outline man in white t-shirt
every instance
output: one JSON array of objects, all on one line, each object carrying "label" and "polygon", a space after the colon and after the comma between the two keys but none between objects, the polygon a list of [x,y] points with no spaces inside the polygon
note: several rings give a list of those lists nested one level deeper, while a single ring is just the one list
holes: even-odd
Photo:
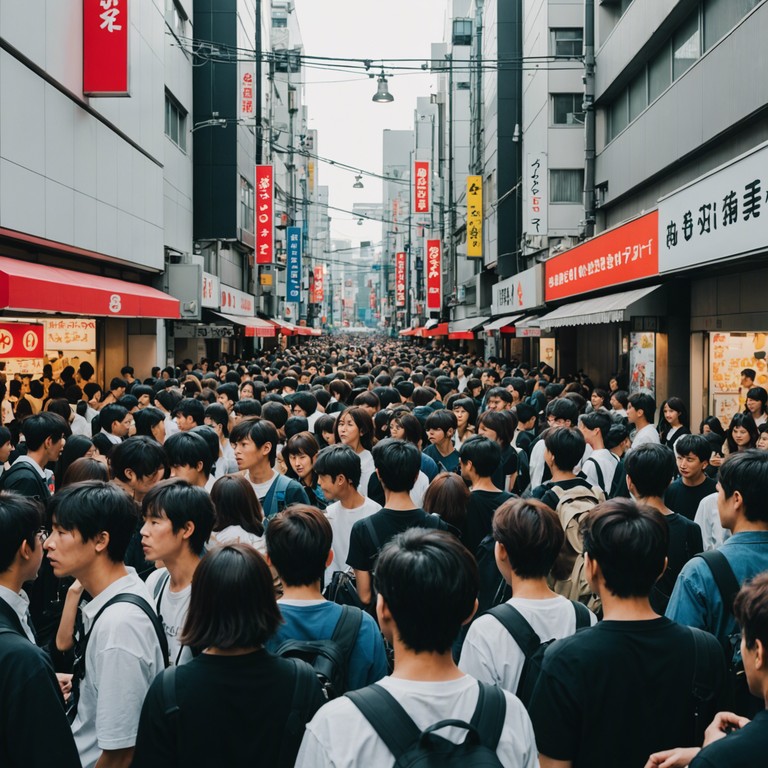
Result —
[{"label": "man in white t-shirt", "polygon": [[[124,566],[124,555],[139,518],[133,500],[117,486],[99,481],[93,481],[65,487],[51,500],[48,510],[52,517],[52,532],[44,546],[55,575],[59,577],[74,576],[93,599],[81,609],[84,634],[88,638],[84,672],[72,695],[77,697],[77,709],[72,728],[83,768],[131,765],[142,703],[153,679],[164,667],[164,653],[153,622],[154,610],[150,593],[134,570]],[[114,597],[126,593],[142,599],[144,607],[125,602],[109,604]]]},{"label": "man in white t-shirt", "polygon": [[[209,494],[202,488],[192,485],[184,479],[172,478],[155,485],[144,498],[142,508],[144,523],[141,529],[142,545],[145,559],[152,561],[162,561],[165,567],[155,570],[148,578],[146,584],[163,625],[168,642],[170,664],[186,663],[193,657],[192,650],[182,646],[179,640],[188,611],[192,578],[203,554],[214,524],[214,508]],[[189,433],[178,433],[177,438],[189,437]]]},{"label": "man in white t-shirt", "polygon": [[612,425],[611,417],[606,413],[599,410],[579,416],[579,428],[583,435],[587,444],[592,450],[589,456],[581,465],[581,472],[591,485],[600,487],[608,498],[612,486],[615,472],[619,462],[619,457],[611,451],[605,448],[604,442]]},{"label": "man in white t-shirt", "polygon": [[[469,723],[479,703],[482,683],[458,670],[452,659],[452,645],[463,623],[469,621],[477,606],[478,575],[472,554],[450,533],[411,527],[385,544],[377,560],[378,618],[384,637],[394,645],[394,674],[373,685],[325,704],[308,725],[296,763],[297,768],[345,768],[393,765],[394,756],[376,729],[384,722],[396,722],[385,714],[374,718],[359,709],[379,696],[386,701],[376,709],[384,707],[392,719],[400,707],[419,733],[442,720],[453,719]],[[492,686],[482,687],[483,698],[499,701],[504,711],[503,723],[485,745],[495,751],[501,764],[509,768],[538,766],[536,744],[530,720],[519,699]],[[441,730],[439,735],[459,745],[468,733],[462,728],[452,727]],[[488,721],[482,717],[481,729]]]},{"label": "man in white t-shirt", "polygon": [[656,406],[655,400],[651,395],[644,393],[636,393],[629,397],[627,409],[627,418],[630,424],[634,426],[636,431],[632,440],[632,449],[646,443],[660,443],[660,437],[654,421]]},{"label": "man in white t-shirt", "polygon": [[326,499],[333,502],[327,506],[325,512],[333,531],[333,547],[334,559],[326,575],[326,580],[335,571],[343,571],[347,569],[346,564],[352,527],[356,521],[365,518],[382,508],[378,503],[360,494],[358,490],[361,474],[361,464],[359,456],[349,446],[340,444],[327,447],[320,451],[316,459],[314,469],[317,474],[320,487]]}]

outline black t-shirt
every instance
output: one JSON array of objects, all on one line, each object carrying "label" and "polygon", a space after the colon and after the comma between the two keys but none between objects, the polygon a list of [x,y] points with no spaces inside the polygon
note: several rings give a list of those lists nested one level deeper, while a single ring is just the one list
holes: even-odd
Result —
[{"label": "black t-shirt", "polygon": [[[441,519],[433,515],[429,515],[420,508],[405,511],[383,508],[366,519],[357,521],[353,526],[351,532],[347,564],[356,570],[367,571],[373,570],[376,558],[380,549],[394,536],[411,527],[439,528],[443,530],[448,530],[448,525]],[[371,538],[367,520],[371,521],[378,539],[378,544]]]},{"label": "black t-shirt", "polygon": [[658,614],[664,615],[677,578],[684,565],[695,555],[703,551],[703,547],[701,530],[698,524],[676,513],[665,516],[669,529],[668,565],[666,570],[662,576],[657,582],[650,596],[651,605]]},{"label": "black t-shirt", "polygon": [[466,521],[462,539],[466,547],[472,552],[476,552],[478,546],[483,539],[493,531],[491,526],[494,513],[499,506],[508,499],[513,498],[513,495],[505,491],[489,491],[477,490],[471,492],[468,500]]},{"label": "black t-shirt", "polygon": [[757,768],[757,766],[765,765],[768,752],[768,711],[758,712],[750,724],[739,730],[732,733],[704,748],[691,763],[689,768]]},{"label": "black t-shirt", "polygon": [[664,497],[664,503],[668,508],[689,520],[693,520],[699,505],[702,500],[716,491],[716,483],[712,478],[706,477],[704,482],[696,486],[690,486],[684,485],[681,477],[674,481],[668,488]]},{"label": "black t-shirt", "polygon": [[434,444],[431,444],[423,449],[423,453],[431,458],[446,471],[451,472],[456,472],[459,465],[459,454],[457,450],[454,450],[446,456],[443,456]]},{"label": "black t-shirt", "polygon": [[518,470],[518,464],[519,464],[517,452],[514,447],[510,445],[502,451],[501,460],[499,465],[494,472],[491,479],[497,487],[503,490],[507,490],[507,476],[515,474]]},{"label": "black t-shirt", "polygon": [[[690,629],[661,617],[644,621],[606,621],[553,644],[547,649],[541,673],[529,709],[540,753],[556,760],[572,761],[574,768],[642,768],[652,752],[696,743],[694,720],[696,701],[693,695],[694,661],[694,640]],[[712,657],[720,659],[722,663],[710,665],[708,682],[715,695],[701,711],[707,725],[724,704],[725,666],[720,646],[716,639],[707,635],[703,639],[710,644]]]},{"label": "black t-shirt", "polygon": [[[286,744],[286,726],[292,708],[296,673],[293,663],[262,650],[242,656],[221,656],[202,654],[176,669],[176,691],[179,714],[174,716],[166,715],[161,674],[155,679],[149,690],[142,709],[133,766],[139,768],[199,767],[224,766],[235,768],[273,768],[295,762],[304,729],[299,727],[291,743]],[[304,704],[305,723],[309,721],[324,701],[318,685]],[[281,762],[280,755],[285,747],[288,759]],[[177,732],[179,725],[182,730],[179,738]]]},{"label": "black t-shirt", "polygon": [[569,480],[564,480],[556,482],[552,481],[547,482],[533,489],[531,493],[532,497],[540,500],[554,510],[555,510],[560,499],[552,488],[556,485],[565,491],[570,490],[577,487],[592,488],[592,486],[586,479],[579,477]]}]

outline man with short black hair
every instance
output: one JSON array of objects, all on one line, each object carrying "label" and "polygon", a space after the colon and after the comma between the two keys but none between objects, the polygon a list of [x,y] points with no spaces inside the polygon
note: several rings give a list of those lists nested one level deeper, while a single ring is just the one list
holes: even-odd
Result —
[{"label": "man with short black hair", "polygon": [[486,398],[487,410],[504,411],[508,410],[512,407],[513,399],[512,394],[505,387],[494,387],[487,392]]},{"label": "man with short black hair", "polygon": [[454,435],[458,426],[456,414],[446,409],[441,409],[430,414],[425,420],[425,429],[430,445],[423,450],[424,454],[432,459],[446,471],[453,472],[458,469],[459,455],[454,443]]},{"label": "man with short black hair", "polygon": [[139,504],[151,487],[170,473],[167,458],[162,446],[148,436],[133,436],[116,447],[110,456],[110,469],[113,483],[124,490]]},{"label": "man with short black hair", "polygon": [[[579,411],[578,406],[570,400],[565,398],[558,398],[546,405],[545,413],[548,427],[574,427],[578,424]],[[530,467],[531,489],[535,488],[551,477],[544,455],[545,448],[543,431],[531,445],[530,454]],[[586,459],[589,454],[585,446],[585,452],[582,458]]]},{"label": "man with short black hair", "polygon": [[656,406],[655,400],[650,394],[642,393],[635,393],[628,398],[627,417],[629,422],[636,430],[632,440],[632,449],[646,443],[660,443],[660,437],[654,421]]},{"label": "man with short black hair", "polygon": [[[200,435],[191,430],[173,435],[165,441],[164,446],[170,468],[170,477],[175,478],[180,478],[194,486],[207,489],[210,473],[214,460],[205,439]],[[218,446],[218,438],[216,440]]]},{"label": "man with short black hair", "polygon": [[174,418],[179,431],[188,431],[197,426],[203,425],[205,416],[205,406],[202,401],[194,398],[184,398],[176,406],[173,411]]},{"label": "man with short black hair", "polygon": [[605,447],[605,440],[612,425],[611,417],[601,411],[594,411],[580,416],[578,426],[587,444],[591,449],[589,456],[581,466],[581,473],[591,485],[600,487],[607,498],[610,494],[615,473],[619,463],[619,457]]},{"label": "man with short black hair", "polygon": [[133,417],[125,407],[115,402],[105,405],[99,413],[99,423],[101,427],[99,432],[93,436],[93,442],[99,452],[103,455],[109,457],[113,449],[127,438],[133,425]]},{"label": "man with short black hair", "polygon": [[239,399],[239,390],[237,384],[233,383],[224,383],[217,387],[216,392],[217,402],[225,407],[229,415],[231,415],[235,404]]},{"label": "man with short black hair", "polygon": [[712,450],[711,444],[704,435],[683,435],[675,441],[674,447],[678,470],[680,477],[673,481],[665,493],[664,502],[672,510],[690,520],[694,520],[701,501],[716,492],[716,482],[705,473],[707,469]]}]

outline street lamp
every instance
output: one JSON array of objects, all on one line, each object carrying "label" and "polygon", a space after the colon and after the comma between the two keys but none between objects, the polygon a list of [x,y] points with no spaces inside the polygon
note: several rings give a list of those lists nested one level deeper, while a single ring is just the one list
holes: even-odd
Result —
[{"label": "street lamp", "polygon": [[356,175],[355,178],[355,182],[352,186],[353,189],[363,189],[364,187],[363,183],[362,182],[362,175]]},{"label": "street lamp", "polygon": [[388,82],[383,70],[383,69],[377,80],[377,92],[372,96],[372,101],[376,103],[389,103],[394,101],[394,97],[390,93],[388,89]]}]

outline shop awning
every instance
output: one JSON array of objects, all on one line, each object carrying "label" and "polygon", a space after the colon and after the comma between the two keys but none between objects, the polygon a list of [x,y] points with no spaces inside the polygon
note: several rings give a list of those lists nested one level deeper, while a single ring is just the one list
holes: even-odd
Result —
[{"label": "shop awning", "polygon": [[487,332],[498,331],[508,326],[513,326],[515,322],[523,316],[522,314],[518,314],[514,315],[511,315],[498,318],[483,326],[483,331]]},{"label": "shop awning", "polygon": [[50,312],[90,316],[178,319],[180,315],[180,305],[178,300],[154,288],[121,280],[23,261],[0,256],[0,309],[28,312]]},{"label": "shop awning", "polygon": [[298,333],[298,327],[287,321],[275,318],[269,318],[268,322],[274,325],[284,336],[297,335]]},{"label": "shop awning", "polygon": [[417,335],[421,328],[417,326],[417,327],[406,329],[399,332],[399,336],[413,336]]},{"label": "shop awning", "polygon": [[297,326],[296,328],[298,335],[303,336],[319,336],[323,333],[320,329],[316,329],[312,327],[304,326]]},{"label": "shop awning", "polygon": [[487,322],[489,317],[473,317],[455,321],[448,322],[448,338],[451,340],[473,340],[475,337],[474,333],[475,329]]},{"label": "shop awning", "polygon": [[423,327],[425,330],[429,330],[435,328],[439,323],[440,322],[436,319],[428,319]]},{"label": "shop awning", "polygon": [[613,323],[625,321],[628,317],[627,313],[631,306],[659,288],[661,286],[650,286],[591,299],[587,299],[571,303],[560,307],[540,317],[532,324],[544,328],[556,328],[566,326]]},{"label": "shop awning", "polygon": [[448,329],[448,322],[439,323],[434,326],[430,328],[425,327],[423,330],[421,335],[425,337],[430,337],[447,336],[449,332]]},{"label": "shop awning", "polygon": [[259,318],[243,316],[229,315],[216,312],[217,315],[230,323],[244,327],[246,337],[274,337],[276,334],[276,329],[273,324]]}]

